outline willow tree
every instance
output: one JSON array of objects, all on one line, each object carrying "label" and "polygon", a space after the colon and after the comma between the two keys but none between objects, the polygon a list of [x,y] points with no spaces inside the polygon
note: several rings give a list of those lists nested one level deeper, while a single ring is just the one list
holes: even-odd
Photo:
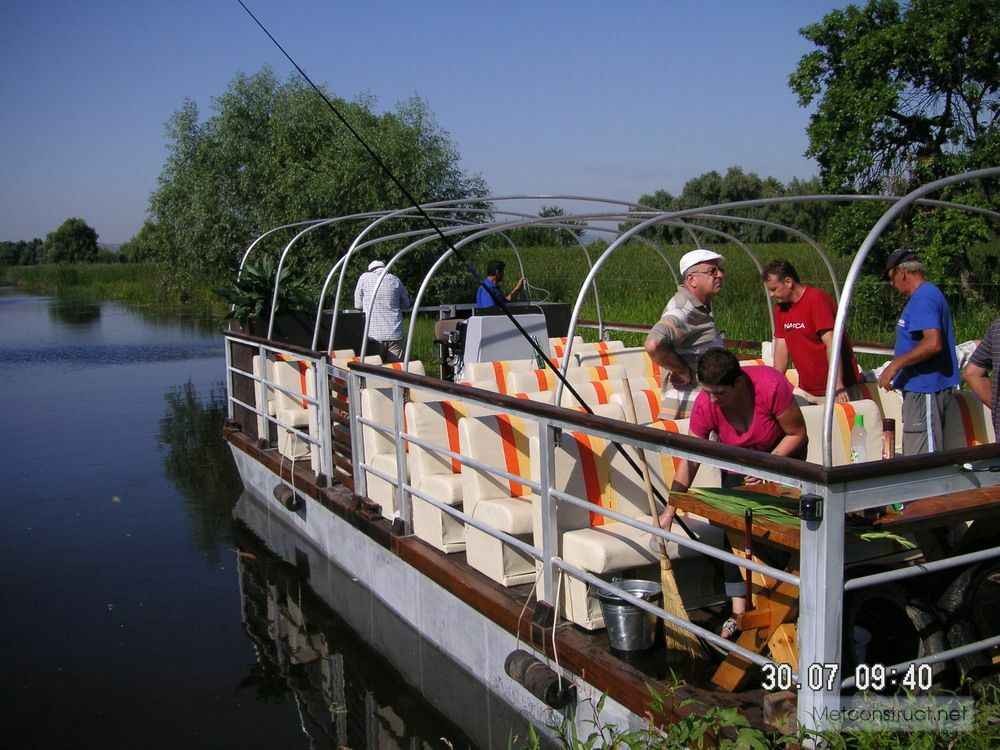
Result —
[{"label": "willow tree", "polygon": [[[800,30],[817,48],[802,57],[789,82],[803,107],[816,104],[808,127],[809,145],[806,154],[817,160],[824,185],[829,191],[901,194],[922,183],[954,173],[1000,163],[1000,134],[997,121],[1000,103],[1000,0],[913,0],[904,6],[892,0],[871,0],[863,7],[852,5],[829,12],[821,21]],[[985,223],[957,213],[917,211],[873,260],[878,264],[894,242],[912,243],[924,250],[935,272],[942,275],[956,266],[968,269],[965,247],[988,237]],[[857,207],[840,213],[843,251],[856,249],[859,236],[871,210]],[[996,204],[997,183],[958,187],[943,196],[980,204]]]},{"label": "willow tree", "polygon": [[[151,237],[155,237],[155,254],[166,261],[173,284],[182,289],[194,283],[214,284],[231,278],[243,250],[259,234],[281,224],[403,206],[408,200],[327,107],[320,97],[297,77],[281,83],[267,67],[254,75],[237,75],[225,93],[213,101],[213,116],[201,121],[196,103],[187,100],[168,122],[169,154],[150,202]],[[374,99],[347,102],[326,93],[334,105],[374,149],[412,195],[422,202],[486,194],[483,179],[461,171],[458,151],[421,99],[415,97],[398,105],[393,111],[376,114]],[[295,253],[293,263],[316,283],[363,225],[356,223],[318,232]],[[437,247],[402,264],[398,272],[411,287],[420,271],[428,265],[427,254],[441,250]]]}]

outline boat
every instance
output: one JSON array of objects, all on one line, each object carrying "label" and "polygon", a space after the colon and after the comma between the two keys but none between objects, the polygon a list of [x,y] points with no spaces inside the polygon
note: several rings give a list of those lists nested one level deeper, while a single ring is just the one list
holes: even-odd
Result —
[{"label": "boat", "polygon": [[[586,738],[598,724],[626,728],[665,726],[699,706],[735,707],[754,726],[823,728],[847,700],[870,692],[967,690],[997,681],[1000,625],[988,606],[1000,586],[1000,452],[987,410],[966,392],[954,394],[954,428],[939,453],[882,460],[883,432],[870,430],[867,463],[849,463],[850,416],[862,413],[870,426],[900,412],[899,399],[870,387],[861,401],[807,405],[811,453],[807,461],[781,458],[692,438],[682,425],[656,418],[660,373],[640,346],[626,346],[618,335],[646,331],[650,322],[603,321],[596,282],[605,260],[629,241],[644,241],[663,262],[657,273],[674,273],[667,251],[644,239],[645,230],[664,224],[733,242],[761,268],[750,248],[711,223],[748,221],[740,211],[790,199],[747,201],[667,213],[619,201],[565,196],[566,204],[586,208],[543,219],[520,208],[529,197],[503,195],[301,222],[270,230],[247,247],[243,262],[271,244],[280,249],[277,272],[310,232],[340,221],[359,225],[356,240],[330,265],[310,335],[296,343],[283,338],[274,325],[279,290],[275,287],[266,335],[231,329],[225,332],[228,402],[225,434],[256,518],[326,560],[365,595],[339,597],[337,608],[360,633],[379,631],[371,612],[382,612],[418,635],[488,696],[452,716],[470,736],[486,746],[497,743],[497,728],[482,727],[491,705],[505,708],[494,716],[522,716],[549,740],[568,730]],[[590,269],[574,303],[511,303],[490,314],[472,314],[471,305],[424,306],[427,287],[440,267],[475,241],[525,227],[576,229],[584,223],[613,237],[596,261],[580,246]],[[403,361],[389,364],[370,354],[364,312],[341,310],[346,268],[366,268],[373,253],[392,246],[383,277],[407,252],[447,238],[414,297],[411,315],[437,314],[438,374],[411,357],[415,325],[410,325]],[[835,340],[842,341],[852,291],[881,231],[912,205],[956,207],[932,196],[953,183],[1000,175],[993,168],[939,180],[902,197],[881,197],[888,208],[862,244],[842,284],[817,243],[806,238],[823,260],[839,298]],[[788,518],[745,517],[713,502],[719,469],[758,476]],[[731,562],[754,574],[754,603],[737,641],[724,640],[714,632],[725,612],[718,562]],[[702,463],[701,486],[671,499],[684,513],[685,529],[674,533],[654,526],[649,504],[665,497],[675,459]],[[666,546],[683,613],[635,593],[629,582],[657,579],[660,539]],[[648,627],[648,614],[666,634],[696,644],[691,650],[623,647],[623,629]],[[787,552],[792,562],[779,569],[719,547],[725,535]],[[435,682],[412,656],[389,648],[387,656],[417,686]],[[767,343],[729,342],[750,365],[767,361]],[[596,300],[597,320],[580,317],[589,294]],[[856,196],[816,196],[794,200],[874,200]],[[653,712],[649,689],[671,697]],[[381,231],[403,217],[413,228]],[[995,220],[994,212],[964,207]]]}]

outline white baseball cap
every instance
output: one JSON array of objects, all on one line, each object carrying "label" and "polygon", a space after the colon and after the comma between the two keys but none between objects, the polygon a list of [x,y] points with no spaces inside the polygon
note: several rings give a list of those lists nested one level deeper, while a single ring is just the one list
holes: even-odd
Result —
[{"label": "white baseball cap", "polygon": [[679,263],[679,269],[682,278],[686,276],[688,271],[691,267],[701,263],[712,261],[724,261],[724,256],[711,250],[703,249],[695,249],[683,255]]},{"label": "white baseball cap", "polygon": [[381,268],[385,267],[385,263],[381,260],[374,260],[368,265],[368,270],[371,271]]}]

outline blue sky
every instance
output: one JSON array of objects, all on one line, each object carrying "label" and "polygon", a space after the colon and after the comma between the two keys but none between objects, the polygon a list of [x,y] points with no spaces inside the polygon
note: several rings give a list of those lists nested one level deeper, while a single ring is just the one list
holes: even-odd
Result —
[{"label": "blue sky", "polygon": [[[799,107],[786,82],[800,57],[812,48],[797,30],[848,3],[819,0],[574,2],[380,2],[376,0],[247,0],[250,7],[313,79],[343,98],[373,95],[383,110],[418,93],[459,148],[465,170],[481,174],[495,194],[532,193],[591,195],[632,200],[661,188],[678,194],[685,181],[714,168],[721,172],[733,165],[784,181],[815,175],[817,165],[803,156],[809,112]],[[284,79],[293,69],[234,0],[98,0],[7,0],[0,36],[0,241],[43,237],[72,215],[85,219],[106,243],[123,243],[139,230],[167,153],[164,124],[188,97],[198,103],[203,119],[237,72],[254,73],[267,63]]]}]

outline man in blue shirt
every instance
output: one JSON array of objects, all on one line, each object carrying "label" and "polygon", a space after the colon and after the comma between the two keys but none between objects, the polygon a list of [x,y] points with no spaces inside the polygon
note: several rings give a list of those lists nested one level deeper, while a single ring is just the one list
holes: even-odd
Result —
[{"label": "man in blue shirt", "polygon": [[960,374],[956,357],[952,319],[948,305],[941,291],[926,279],[923,265],[913,250],[901,248],[891,252],[886,265],[886,273],[894,288],[909,299],[897,323],[894,357],[879,376],[878,385],[885,390],[897,389],[903,391],[903,454],[910,455],[940,450],[943,445],[943,416],[953,390],[960,383]]},{"label": "man in blue shirt", "polygon": [[499,283],[503,281],[505,266],[503,261],[494,259],[488,262],[486,275],[481,284],[477,289],[476,298],[476,308],[494,307],[498,304],[484,286],[488,286],[495,292],[498,297],[502,297],[507,301],[511,301],[521,289],[527,280],[521,277],[509,294],[504,295],[499,288]]}]

